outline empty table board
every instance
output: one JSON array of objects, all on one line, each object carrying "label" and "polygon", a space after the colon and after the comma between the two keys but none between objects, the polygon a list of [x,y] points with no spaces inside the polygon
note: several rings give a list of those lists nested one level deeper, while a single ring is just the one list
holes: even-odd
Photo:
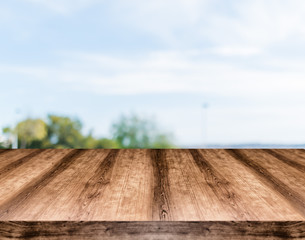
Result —
[{"label": "empty table board", "polygon": [[281,239],[286,238],[305,239],[305,151],[301,149],[122,149],[101,149],[91,150],[69,149],[48,149],[44,150],[34,149],[22,149],[18,150],[0,150],[0,239],[140,239]]}]

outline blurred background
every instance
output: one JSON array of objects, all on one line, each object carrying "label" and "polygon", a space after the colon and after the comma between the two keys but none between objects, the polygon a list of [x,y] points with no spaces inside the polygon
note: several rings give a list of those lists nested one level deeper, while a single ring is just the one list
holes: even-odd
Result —
[{"label": "blurred background", "polygon": [[262,147],[305,148],[305,1],[300,0],[134,0],[11,0],[0,2],[0,148],[173,148]]}]

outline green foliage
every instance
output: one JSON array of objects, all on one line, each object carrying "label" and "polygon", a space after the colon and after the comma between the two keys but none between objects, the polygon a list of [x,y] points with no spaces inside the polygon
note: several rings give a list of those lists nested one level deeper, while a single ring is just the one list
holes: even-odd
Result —
[{"label": "green foliage", "polygon": [[91,132],[87,135],[82,134],[82,124],[80,120],[76,118],[71,118],[66,116],[48,115],[46,120],[29,118],[18,123],[15,128],[4,128],[2,133],[9,135],[11,134],[18,135],[18,146],[21,148],[83,148],[87,149],[100,148],[171,148],[172,146],[169,135],[158,133],[154,122],[150,120],[142,119],[135,115],[127,116],[122,116],[112,127],[113,139],[102,138],[98,139],[92,136]]},{"label": "green foliage", "polygon": [[98,148],[96,149],[103,148],[110,149],[119,148],[119,146],[117,142],[113,140],[105,138],[97,139],[95,139],[90,133],[85,139],[85,144],[86,148],[93,149]]},{"label": "green foliage", "polygon": [[95,147],[96,148],[107,148],[111,149],[115,148],[119,148],[119,144],[115,141],[110,139],[104,138],[96,140]]},{"label": "green foliage", "polygon": [[47,132],[46,128],[46,124],[43,120],[39,119],[27,119],[23,121],[18,123],[14,131],[18,135],[18,139],[20,143],[21,148],[25,148],[28,145],[35,141],[40,141],[46,137]]},{"label": "green foliage", "polygon": [[51,144],[56,148],[85,148],[85,139],[81,132],[82,126],[81,122],[77,119],[72,119],[68,117],[65,117],[53,115],[49,115],[48,118],[48,136],[49,144]]},{"label": "green foliage", "polygon": [[172,137],[170,135],[162,134],[158,134],[158,136],[157,134],[153,143],[152,148],[160,149],[165,148],[165,149],[168,148],[174,148],[174,146],[171,139]]},{"label": "green foliage", "polygon": [[0,149],[6,149],[8,147],[4,146],[4,144],[0,142]]},{"label": "green foliage", "polygon": [[118,142],[120,148],[170,148],[174,146],[171,142],[170,136],[166,134],[160,134],[157,129],[155,123],[151,120],[146,119],[142,119],[137,116],[133,114],[129,116],[122,116],[117,122],[112,125],[112,131],[114,139]]},{"label": "green foliage", "polygon": [[12,133],[13,130],[9,127],[5,127],[4,129],[3,127],[3,133],[9,133],[7,134]]},{"label": "green foliage", "polygon": [[[10,141],[5,141],[3,140],[5,139],[0,139],[0,149],[5,149],[10,148],[12,147],[12,143],[11,145]],[[5,127],[4,129],[3,127],[3,133],[7,135],[13,134],[13,130],[9,127]],[[0,137],[1,138],[1,135]]]}]

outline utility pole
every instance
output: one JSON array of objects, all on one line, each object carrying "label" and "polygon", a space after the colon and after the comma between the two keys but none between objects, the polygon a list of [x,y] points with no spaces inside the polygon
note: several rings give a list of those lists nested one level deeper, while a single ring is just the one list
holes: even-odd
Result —
[{"label": "utility pole", "polygon": [[208,134],[207,129],[208,129],[207,125],[208,109],[209,105],[206,101],[202,106],[203,110],[203,147],[206,147],[208,143]]}]

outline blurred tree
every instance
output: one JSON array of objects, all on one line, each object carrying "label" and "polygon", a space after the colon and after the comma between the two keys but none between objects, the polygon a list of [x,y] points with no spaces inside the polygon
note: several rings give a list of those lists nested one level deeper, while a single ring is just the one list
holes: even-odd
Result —
[{"label": "blurred tree", "polygon": [[[12,142],[8,139],[4,140],[5,141],[1,140],[3,141],[0,143],[0,148],[4,149],[8,148],[12,148]],[[12,129],[9,127],[4,127],[2,130],[5,137],[5,135],[7,136],[11,136],[15,133],[13,133],[13,129]]]},{"label": "blurred tree", "polygon": [[[154,122],[150,120],[142,119],[135,115],[127,116],[122,116],[116,123],[112,125],[113,139],[102,138],[98,139],[92,136],[92,131],[87,135],[82,135],[82,124],[80,120],[64,116],[48,115],[46,122],[41,119],[33,119],[29,118],[23,121],[19,122],[15,128],[4,128],[3,132],[8,135],[13,136],[17,134],[20,148],[86,148],[90,149],[97,148],[169,148],[173,147],[171,140],[170,135],[166,134],[160,134],[157,130]],[[7,144],[7,148],[11,146],[11,144]]]},{"label": "blurred tree", "polygon": [[114,140],[116,140],[121,148],[172,148],[173,146],[170,134],[160,134],[157,129],[155,123],[151,120],[146,119],[142,119],[137,116],[133,114],[129,116],[121,116],[119,120],[112,125],[112,131]]},{"label": "blurred tree", "polygon": [[12,129],[7,127],[7,128],[2,129],[4,133],[17,134],[18,138],[18,141],[20,148],[25,148],[35,141],[40,141],[44,139],[46,137],[47,133],[46,123],[43,120],[39,119],[32,119],[30,118],[25,120],[18,123],[16,127]]},{"label": "blurred tree", "polygon": [[155,139],[153,143],[152,148],[158,148],[156,149],[165,148],[174,148],[174,143],[173,145],[171,138],[172,140],[172,136],[168,134],[169,135],[165,134],[157,134],[155,137]]},{"label": "blurred tree", "polygon": [[85,144],[86,148],[90,149],[99,148],[106,148],[108,149],[119,148],[119,146],[117,142],[113,140],[105,138],[97,139],[93,137],[91,133],[85,138]]},{"label": "blurred tree", "polygon": [[85,143],[85,139],[81,132],[82,126],[82,124],[79,119],[72,119],[68,117],[59,116],[53,115],[48,115],[47,125],[48,137],[48,144],[49,144],[56,148],[85,148],[84,143]]},{"label": "blurred tree", "polygon": [[40,141],[46,137],[47,133],[46,127],[46,123],[43,120],[39,119],[28,119],[26,120],[21,122],[17,124],[16,131],[17,131],[18,139],[20,142],[20,147],[22,148],[26,148],[26,146],[34,141]]}]

